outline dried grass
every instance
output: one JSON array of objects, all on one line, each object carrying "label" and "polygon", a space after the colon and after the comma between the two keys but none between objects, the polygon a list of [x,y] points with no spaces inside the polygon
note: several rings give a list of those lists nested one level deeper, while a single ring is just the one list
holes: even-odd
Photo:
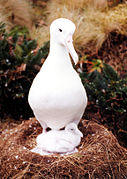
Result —
[{"label": "dried grass", "polygon": [[[58,4],[64,6],[66,5],[67,8],[71,10],[74,9],[83,9],[89,7],[91,7],[95,9],[99,9],[97,8],[103,9],[107,7],[108,5],[108,4],[107,0],[98,0],[100,1],[96,0],[77,0],[79,1],[73,0],[68,0],[70,1],[66,0],[60,0],[62,1],[57,0],[53,0],[53,2],[57,7]],[[52,1],[50,0],[49,3],[50,5],[52,2]]]},{"label": "dried grass", "polygon": [[[126,74],[127,70],[127,55],[126,51],[127,47],[127,36],[121,34],[113,33],[115,32],[111,33],[110,33],[108,38],[107,38],[98,52],[98,54],[97,58],[101,59],[102,60],[106,63],[107,63],[113,67],[119,74],[119,75],[123,76],[123,74]],[[95,54],[93,54],[93,58],[95,58]],[[92,54],[92,52],[89,52],[89,54]]]},{"label": "dried grass", "polygon": [[6,24],[6,28],[8,31],[10,24],[10,22],[8,20],[8,15],[3,13],[5,12],[4,11],[2,6],[1,5],[0,3],[0,22],[2,22]]},{"label": "dried grass", "polygon": [[25,178],[29,179],[49,178],[47,179],[54,178],[60,179],[65,178],[90,178],[88,179],[96,178],[100,179],[105,178],[119,178],[123,179],[127,177],[127,150],[121,147],[116,139],[111,132],[110,132],[104,127],[94,122],[84,120],[80,125],[80,129],[84,133],[84,137],[79,148],[79,152],[71,155],[65,155],[63,156],[56,154],[49,156],[40,156],[39,154],[31,153],[29,149],[33,148],[35,145],[35,139],[38,134],[41,133],[41,127],[35,119],[30,119],[32,120],[26,121],[14,128],[7,131],[3,131],[1,137],[5,140],[1,143],[0,150],[0,157],[1,161],[0,176],[2,178],[7,178],[18,179]]},{"label": "dried grass", "polygon": [[33,30],[32,34],[37,37],[39,44],[41,45],[45,42],[49,40],[49,26],[52,21],[57,18],[63,17],[67,18],[71,20],[75,23],[77,28],[74,37],[74,41],[76,45],[76,46],[81,47],[85,46],[92,43],[94,47],[99,49],[107,38],[110,32],[115,31],[119,33],[126,34],[127,34],[126,30],[127,26],[126,19],[127,21],[127,13],[126,8],[127,10],[127,4],[120,4],[117,6],[113,8],[104,10],[96,8],[91,5],[92,6],[85,5],[86,1],[80,0],[82,1],[77,1],[73,0],[69,1],[64,0],[62,1],[54,0],[56,1],[50,1],[48,5],[47,6],[47,22],[46,20],[47,25],[46,25],[41,28],[34,30]]},{"label": "dried grass", "polygon": [[18,25],[25,26],[29,28],[31,27],[33,22],[34,16],[33,10],[29,2],[25,0],[1,0],[0,7],[2,9],[3,13],[3,15],[8,17],[8,21],[11,22],[10,28],[11,27],[15,26],[13,25]]},{"label": "dried grass", "polygon": [[[88,45],[90,47],[99,49],[107,38],[110,32],[115,31],[122,34],[127,34],[126,30],[127,26],[127,3],[121,4],[113,8],[108,8],[109,4],[107,0],[78,0],[80,1],[73,0],[67,1],[69,0],[52,0],[54,1],[49,0],[45,6],[41,10],[39,6],[39,12],[35,7],[36,11],[36,15],[35,15],[33,7],[30,5],[29,1],[23,0],[1,0],[0,8],[4,19],[5,18],[11,23],[11,27],[16,24],[27,27],[30,31],[31,37],[36,39],[41,47],[45,42],[49,40],[49,27],[52,21],[57,18],[62,17],[67,18],[71,20],[75,23],[77,28],[74,36],[74,40],[76,47],[80,48]],[[38,18],[43,17],[42,22],[43,20],[41,27],[35,28],[33,24],[36,24],[35,19],[37,15]]]}]

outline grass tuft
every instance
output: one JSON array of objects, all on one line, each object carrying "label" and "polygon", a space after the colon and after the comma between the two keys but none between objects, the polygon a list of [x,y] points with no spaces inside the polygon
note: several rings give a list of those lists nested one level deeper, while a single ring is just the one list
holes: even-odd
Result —
[{"label": "grass tuft", "polygon": [[34,18],[33,11],[32,7],[28,1],[24,0],[1,0],[0,9],[2,9],[3,13],[3,15],[8,17],[8,21],[12,22],[10,27],[14,27],[12,26],[17,25],[25,26],[29,28],[33,25],[32,24]]},{"label": "grass tuft", "polygon": [[[117,7],[102,9],[107,6],[108,5],[102,6],[103,8],[97,8],[95,9],[95,6],[92,6],[92,0],[86,5],[86,1],[81,0],[77,2],[77,1],[73,0],[69,1],[64,0],[62,1],[54,0],[56,1],[50,1],[48,5],[47,6],[47,21],[46,25],[43,26],[38,29],[33,29],[31,34],[36,36],[39,41],[39,43],[41,46],[44,42],[49,40],[49,26],[54,19],[62,17],[67,18],[71,20],[75,23],[77,28],[74,37],[75,46],[82,47],[90,44],[91,47],[91,41],[93,45],[94,43],[94,47],[99,49],[107,38],[109,34],[110,33],[114,31],[118,33],[126,35],[127,33],[126,29],[127,27],[127,4],[120,4],[116,6]],[[96,6],[96,7],[100,7],[101,6]],[[95,0],[94,3],[96,2]]]}]

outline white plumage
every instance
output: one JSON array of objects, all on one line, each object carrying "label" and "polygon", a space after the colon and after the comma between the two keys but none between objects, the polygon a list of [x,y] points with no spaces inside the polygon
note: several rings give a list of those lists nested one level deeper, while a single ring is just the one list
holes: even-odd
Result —
[{"label": "white plumage", "polygon": [[30,89],[28,99],[30,105],[34,113],[36,118],[40,123],[43,128],[43,132],[48,127],[54,130],[57,130],[64,127],[69,123],[73,122],[78,124],[82,116],[87,104],[87,99],[86,92],[81,82],[81,80],[78,74],[74,69],[71,62],[69,52],[75,64],[78,62],[78,56],[73,46],[73,42],[72,37],[75,30],[75,26],[73,22],[67,19],[63,18],[59,18],[54,21],[53,22],[50,27],[50,49],[49,54],[40,71],[35,78]]},{"label": "white plumage", "polygon": [[80,144],[81,138],[83,135],[79,130],[77,127],[78,126],[74,123],[71,123],[66,126],[65,130],[52,130],[48,132],[40,134],[37,138],[36,140],[37,142],[37,147],[32,150],[32,151],[43,155],[43,154],[58,153],[72,153],[76,151],[76,147]]}]

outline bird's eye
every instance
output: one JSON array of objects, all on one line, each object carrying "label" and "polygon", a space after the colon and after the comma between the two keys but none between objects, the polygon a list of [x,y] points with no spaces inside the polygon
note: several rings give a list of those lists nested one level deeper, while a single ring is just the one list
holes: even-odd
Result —
[{"label": "bird's eye", "polygon": [[60,32],[62,32],[62,29],[59,29]]}]

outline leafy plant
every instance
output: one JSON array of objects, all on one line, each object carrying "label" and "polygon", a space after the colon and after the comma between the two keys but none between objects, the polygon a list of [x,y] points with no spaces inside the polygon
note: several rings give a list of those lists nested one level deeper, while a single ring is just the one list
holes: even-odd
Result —
[{"label": "leafy plant", "polygon": [[[102,112],[104,110],[106,111],[119,112],[123,113],[126,112],[127,98],[127,81],[126,77],[125,79],[120,78],[120,77],[112,68],[112,67],[105,63],[101,73],[96,70],[90,73],[85,73],[81,74],[81,76],[83,79],[83,82],[88,94],[90,100],[94,101],[97,107],[101,108]],[[82,77],[86,77],[84,78]]]},{"label": "leafy plant", "polygon": [[[124,131],[124,136],[127,132],[127,124],[126,120],[127,116],[127,77],[121,78],[113,68],[107,64],[103,63],[102,67],[100,72],[91,65],[92,72],[84,72],[79,75],[81,76],[85,89],[86,89],[89,101],[88,105],[87,112],[93,114],[93,119],[96,113],[97,116],[97,120],[108,127],[111,130],[117,135],[119,136],[119,131]],[[85,117],[90,119],[87,115]],[[125,136],[123,140],[126,140]],[[95,58],[94,61],[95,63]]]},{"label": "leafy plant", "polygon": [[28,104],[27,99],[29,89],[33,80],[33,79],[39,70],[42,63],[42,58],[45,58],[49,50],[45,51],[45,46],[39,49],[37,45],[36,41],[29,38],[28,31],[25,29],[21,29],[17,28],[13,29],[10,33],[6,33],[5,26],[2,22],[0,25],[0,100],[1,116],[7,115],[10,114],[16,119],[17,117],[17,119],[21,116],[28,118],[28,117],[33,114]]},{"label": "leafy plant", "polygon": [[99,59],[92,59],[91,61],[87,59],[87,56],[83,56],[81,61],[87,65],[87,69],[89,73],[96,71],[101,72],[101,71],[103,67],[103,62]]}]

